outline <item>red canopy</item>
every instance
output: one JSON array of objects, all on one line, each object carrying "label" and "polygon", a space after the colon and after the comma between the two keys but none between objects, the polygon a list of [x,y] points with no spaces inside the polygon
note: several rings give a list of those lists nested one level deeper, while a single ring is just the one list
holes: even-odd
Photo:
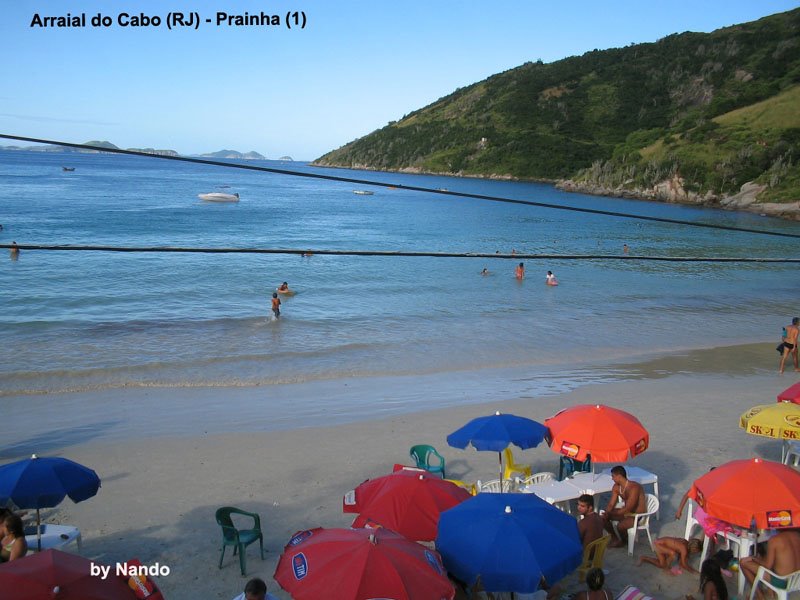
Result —
[{"label": "red canopy", "polygon": [[593,405],[578,405],[563,410],[545,421],[550,433],[548,439],[551,449],[556,452],[581,461],[586,460],[587,455],[591,455],[592,461],[597,463],[610,462],[623,462],[645,451],[649,444],[649,434],[638,419],[625,411],[598,404]]},{"label": "red canopy", "polygon": [[[117,576],[115,566],[107,566],[76,555],[53,549],[49,549],[24,558],[0,564],[0,590],[13,591],[11,596],[1,595],[18,600],[133,600],[143,598],[163,600],[163,597],[153,583],[145,577],[142,581],[129,582],[129,578]],[[96,569],[103,568],[108,569],[104,578],[102,573],[92,572],[93,565]],[[129,561],[128,564],[139,564],[138,561]]]},{"label": "red canopy", "polygon": [[796,404],[800,404],[800,381],[780,393],[777,397],[777,402],[792,402]]},{"label": "red canopy", "polygon": [[694,482],[688,494],[711,516],[745,528],[750,528],[754,522],[758,529],[800,527],[800,473],[788,466],[776,462],[755,458],[729,462],[703,475]]},{"label": "red canopy", "polygon": [[439,515],[444,511],[471,497],[467,491],[451,482],[447,481],[423,471],[411,470],[400,470],[388,475],[365,481],[343,498],[343,512],[361,513],[353,522],[353,527],[369,527],[382,526],[393,530],[412,540],[432,541],[436,538]]},{"label": "red canopy", "polygon": [[453,600],[455,592],[445,573],[439,554],[405,538],[398,533],[385,529],[326,529],[319,528],[296,533],[286,546],[275,571],[274,578],[295,600],[362,600],[388,598],[399,600]]}]

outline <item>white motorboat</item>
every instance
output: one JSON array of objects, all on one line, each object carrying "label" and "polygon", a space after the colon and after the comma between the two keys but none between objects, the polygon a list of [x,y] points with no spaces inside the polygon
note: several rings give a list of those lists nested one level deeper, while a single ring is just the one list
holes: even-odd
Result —
[{"label": "white motorboat", "polygon": [[213,202],[239,202],[240,198],[238,193],[231,194],[218,192],[199,194],[197,195],[201,200]]}]

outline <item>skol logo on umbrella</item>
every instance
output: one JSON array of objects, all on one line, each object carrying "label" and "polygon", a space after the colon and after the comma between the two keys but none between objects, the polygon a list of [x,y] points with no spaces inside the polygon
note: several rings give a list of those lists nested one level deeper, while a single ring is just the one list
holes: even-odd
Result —
[{"label": "skol logo on umbrella", "polygon": [[295,546],[299,544],[306,539],[312,536],[314,532],[308,530],[297,533],[289,540],[289,545]]},{"label": "skol logo on umbrella", "polygon": [[770,528],[775,528],[792,527],[792,515],[790,510],[779,510],[775,511],[767,511],[767,521]]},{"label": "skol logo on umbrella", "polygon": [[578,454],[580,450],[579,445],[570,442],[564,441],[561,446],[561,454],[563,454],[570,458],[575,458]]},{"label": "skol logo on umbrella", "polygon": [[299,553],[292,558],[292,567],[294,575],[297,580],[303,579],[308,573],[308,564],[306,558],[303,553]]},{"label": "skol logo on umbrella", "polygon": [[634,445],[633,450],[633,455],[635,456],[643,452],[647,449],[647,442],[645,438],[642,438]]}]

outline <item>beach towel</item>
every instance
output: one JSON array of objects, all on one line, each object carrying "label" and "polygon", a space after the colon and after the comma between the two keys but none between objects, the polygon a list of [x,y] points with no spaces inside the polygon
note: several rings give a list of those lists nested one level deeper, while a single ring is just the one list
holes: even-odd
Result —
[{"label": "beach towel", "polygon": [[655,600],[654,598],[641,592],[639,589],[633,586],[629,585],[616,597],[616,600]]}]

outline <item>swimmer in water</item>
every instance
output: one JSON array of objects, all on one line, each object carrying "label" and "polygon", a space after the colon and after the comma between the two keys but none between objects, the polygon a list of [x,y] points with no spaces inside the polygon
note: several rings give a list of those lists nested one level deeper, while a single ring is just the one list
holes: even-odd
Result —
[{"label": "swimmer in water", "polygon": [[524,277],[525,271],[523,262],[520,262],[516,268],[515,269],[515,277],[519,280],[521,281]]},{"label": "swimmer in water", "polygon": [[490,273],[490,272],[487,268],[483,268],[483,270],[479,273],[484,276],[491,274]]},{"label": "swimmer in water", "polygon": [[547,285],[554,286],[558,285],[558,282],[555,276],[551,271],[547,271],[546,279],[546,283]]},{"label": "swimmer in water", "polygon": [[290,293],[291,291],[289,288],[288,284],[285,280],[277,289],[278,294],[279,293]]}]

